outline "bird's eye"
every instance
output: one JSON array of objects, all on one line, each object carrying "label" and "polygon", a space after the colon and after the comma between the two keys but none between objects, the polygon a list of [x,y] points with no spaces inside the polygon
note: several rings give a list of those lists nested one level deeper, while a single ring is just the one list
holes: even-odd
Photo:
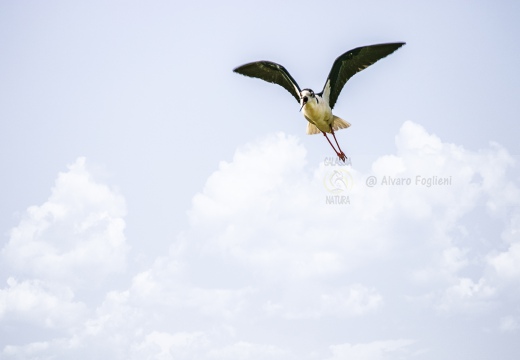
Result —
[{"label": "bird's eye", "polygon": [[308,100],[308,97],[306,96],[303,97],[303,101],[305,104]]}]

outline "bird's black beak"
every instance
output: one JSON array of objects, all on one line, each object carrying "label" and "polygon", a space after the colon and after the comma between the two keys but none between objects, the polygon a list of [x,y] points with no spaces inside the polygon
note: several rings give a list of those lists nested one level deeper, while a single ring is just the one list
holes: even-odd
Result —
[{"label": "bird's black beak", "polygon": [[302,104],[300,110],[301,111],[303,107],[307,102],[308,101],[308,97],[306,96],[305,95],[302,99]]}]

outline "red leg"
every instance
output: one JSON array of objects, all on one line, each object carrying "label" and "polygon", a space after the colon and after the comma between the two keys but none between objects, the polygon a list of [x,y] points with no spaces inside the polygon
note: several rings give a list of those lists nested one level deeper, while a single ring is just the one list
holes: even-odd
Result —
[{"label": "red leg", "polygon": [[333,136],[339,150],[338,156],[345,162],[346,156],[344,153],[341,149],[339,144],[335,136],[335,134],[333,129],[331,129],[331,132]]},{"label": "red leg", "polygon": [[[327,136],[325,132],[322,131],[323,135],[324,135],[331,146],[336,153],[338,157],[344,161],[345,161],[345,156],[342,152],[338,152],[330,140]],[[339,148],[339,145],[338,146]]]}]

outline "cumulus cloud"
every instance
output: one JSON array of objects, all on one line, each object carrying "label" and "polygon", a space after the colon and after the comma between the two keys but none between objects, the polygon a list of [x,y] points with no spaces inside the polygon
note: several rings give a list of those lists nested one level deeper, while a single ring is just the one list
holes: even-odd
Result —
[{"label": "cumulus cloud", "polygon": [[133,278],[130,293],[132,301],[143,306],[162,307],[166,312],[175,311],[180,308],[184,311],[194,311],[207,317],[227,318],[236,316],[241,313],[248,297],[252,296],[255,292],[252,287],[230,288],[216,284],[210,288],[187,282],[183,276],[190,276],[184,272],[180,277],[167,261],[158,261],[152,269],[139,273]]},{"label": "cumulus cloud", "polygon": [[488,284],[486,280],[483,277],[476,282],[469,278],[458,278],[457,283],[447,288],[439,304],[439,309],[444,311],[448,310],[452,311],[455,310],[463,312],[478,311],[486,310],[486,307],[496,294],[496,288]]},{"label": "cumulus cloud", "polygon": [[270,300],[263,305],[265,310],[270,316],[278,315],[288,319],[319,319],[323,317],[327,317],[344,318],[360,316],[372,313],[379,309],[383,304],[383,300],[382,295],[373,288],[369,288],[359,284],[355,284],[345,287],[330,289],[310,286],[287,291],[280,303]]},{"label": "cumulus cloud", "polygon": [[507,244],[507,249],[503,251],[496,251],[490,254],[487,259],[489,264],[500,278],[507,281],[520,281],[520,213],[514,213],[506,227],[502,233],[502,238],[505,244]]},{"label": "cumulus cloud", "polygon": [[0,289],[0,320],[15,322],[22,322],[47,328],[68,328],[75,325],[86,316],[86,308],[85,304],[74,300],[74,295],[71,290],[63,286],[47,284],[39,280],[30,280],[20,282],[11,277],[7,281],[7,288]]},{"label": "cumulus cloud", "polygon": [[18,225],[11,230],[9,240],[1,252],[2,258],[14,271],[25,276],[62,282],[71,285],[91,286],[102,280],[106,275],[125,270],[127,247],[124,233],[126,209],[124,198],[114,190],[94,180],[88,170],[84,158],[79,158],[64,172],[59,174],[47,201],[42,204],[29,207]]},{"label": "cumulus cloud", "polygon": [[[520,203],[517,186],[506,175],[515,162],[505,149],[494,143],[484,150],[470,151],[460,146],[443,142],[419,125],[409,121],[403,124],[396,138],[396,154],[382,156],[374,162],[370,173],[360,173],[354,168],[334,168],[348,173],[349,189],[343,193],[349,196],[349,205],[328,205],[325,200],[330,193],[324,182],[332,168],[323,163],[310,172],[306,166],[305,151],[296,138],[278,134],[238,151],[231,163],[222,162],[218,170],[210,176],[202,192],[194,197],[190,217],[192,228],[188,236],[192,246],[202,253],[224,257],[277,282],[308,282],[330,277],[341,277],[361,268],[368,271],[375,262],[388,264],[396,271],[402,271],[394,263],[401,260],[411,270],[407,280],[435,284],[437,305],[445,309],[455,305],[455,298],[468,298],[468,293],[491,298],[497,294],[492,291],[491,279],[469,284],[469,278],[459,275],[470,267],[481,266],[480,277],[484,276],[488,249],[480,249],[471,239],[475,230],[470,218],[483,209],[499,217],[500,206]],[[489,262],[503,275],[516,276],[516,245],[512,244],[508,251],[489,258]],[[376,178],[376,186],[366,186],[367,177]],[[504,197],[504,188],[510,194]]]},{"label": "cumulus cloud", "polygon": [[503,332],[512,332],[516,331],[520,328],[520,324],[517,318],[516,318],[512,316],[505,316],[500,319],[499,329]]},{"label": "cumulus cloud", "polygon": [[222,256],[249,266],[253,266],[267,277],[305,279],[336,274],[357,261],[357,256],[364,251],[360,245],[365,241],[372,243],[378,239],[376,227],[364,235],[355,228],[345,232],[345,219],[354,214],[355,210],[351,207],[339,209],[325,206],[325,197],[328,193],[323,184],[323,178],[327,169],[321,167],[315,171],[308,171],[305,167],[305,151],[296,138],[277,134],[237,152],[231,163],[221,163],[219,170],[210,176],[202,192],[194,197],[190,217],[192,227],[189,239],[204,239],[203,244],[196,244],[202,252]]},{"label": "cumulus cloud", "polygon": [[144,358],[151,358],[159,360],[166,360],[174,358],[179,359],[193,359],[198,353],[199,357],[207,345],[207,341],[204,334],[200,332],[195,332],[191,333],[185,332],[181,332],[172,334],[163,332],[154,331],[145,337],[144,341],[137,345],[134,353],[135,359],[142,358],[138,355],[145,355]]},{"label": "cumulus cloud", "polygon": [[491,266],[495,269],[499,276],[510,279],[520,280],[520,242],[512,244],[508,249],[508,250],[489,257],[489,262]]},{"label": "cumulus cloud", "polygon": [[333,356],[326,360],[344,360],[353,359],[376,360],[384,360],[408,358],[412,354],[409,348],[413,341],[408,339],[399,339],[395,340],[376,341],[368,343],[352,344],[348,343],[339,345],[334,345],[330,347]]},{"label": "cumulus cloud", "polygon": [[248,360],[274,359],[285,359],[292,358],[288,352],[289,351],[284,350],[272,345],[265,345],[250,343],[241,341],[230,345],[209,351],[208,354],[208,359],[223,360],[229,359],[232,360],[234,359],[239,360],[244,359]]},{"label": "cumulus cloud", "polygon": [[[107,292],[100,304],[90,305],[87,316],[72,292],[62,290],[65,283],[73,290],[78,276],[88,270],[88,278],[95,279],[125,270],[127,247],[124,235],[125,200],[116,191],[91,179],[81,158],[59,177],[48,201],[31,209],[12,233],[2,253],[13,271],[38,280],[11,282],[0,294],[4,317],[31,313],[30,307],[15,307],[13,298],[25,286],[43,294],[53,294],[43,311],[33,304],[34,312],[52,312],[54,304],[61,304],[77,315],[72,335],[24,345],[4,347],[4,355],[67,353],[76,358],[110,357],[116,359],[150,358],[221,359],[299,358],[320,359],[399,359],[417,355],[413,348],[426,321],[445,316],[496,317],[494,332],[501,334],[516,331],[519,319],[503,314],[516,314],[518,267],[519,190],[510,174],[516,162],[498,143],[476,152],[444,141],[413,122],[405,122],[397,134],[395,153],[380,156],[367,172],[331,163],[307,164],[306,150],[296,137],[276,133],[237,150],[231,162],[222,161],[193,200],[188,213],[189,226],[173,240],[169,253],[157,258],[149,267],[129,274],[132,280],[121,289]],[[285,334],[294,332],[303,338],[296,341]],[[50,284],[62,285],[60,297]],[[51,317],[51,324],[60,323],[60,316]],[[394,335],[394,328],[407,335]],[[482,231],[485,222],[494,224]],[[368,177],[376,181],[367,186]],[[47,324],[43,314],[39,323]]]},{"label": "cumulus cloud", "polygon": [[[112,275],[125,271],[128,248],[124,232],[126,209],[124,198],[116,191],[105,185],[94,180],[86,165],[85,158],[78,158],[65,172],[59,173],[48,199],[42,204],[29,207],[22,216],[19,224],[10,231],[8,241],[1,251],[3,271],[10,274],[6,286],[0,289],[0,319],[16,327],[28,324],[36,333],[38,328],[50,329],[64,336],[29,343],[25,345],[6,345],[3,350],[5,355],[24,358],[40,357],[39,353],[48,355],[57,350],[68,351],[77,347],[77,333],[93,314],[88,300],[97,296],[105,288],[101,286]],[[31,337],[31,333],[23,331],[18,334],[17,343]],[[78,291],[85,299],[78,298]]]}]

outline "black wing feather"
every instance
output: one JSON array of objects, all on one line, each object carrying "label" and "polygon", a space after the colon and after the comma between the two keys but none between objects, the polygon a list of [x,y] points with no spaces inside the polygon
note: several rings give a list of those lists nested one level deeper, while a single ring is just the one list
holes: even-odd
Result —
[{"label": "black wing feather", "polygon": [[280,85],[288,91],[299,103],[300,101],[300,89],[298,85],[286,69],[282,66],[273,62],[267,61],[257,61],[240,66],[234,69],[233,71],[240,74],[261,79],[268,82]]},{"label": "black wing feather", "polygon": [[333,108],[345,84],[352,76],[378,61],[379,60],[389,55],[405,44],[404,42],[400,42],[396,43],[389,43],[366,46],[353,49],[343,54],[336,59],[332,67],[322,92],[324,92],[328,82],[330,81],[330,87],[329,104],[331,108]]}]

